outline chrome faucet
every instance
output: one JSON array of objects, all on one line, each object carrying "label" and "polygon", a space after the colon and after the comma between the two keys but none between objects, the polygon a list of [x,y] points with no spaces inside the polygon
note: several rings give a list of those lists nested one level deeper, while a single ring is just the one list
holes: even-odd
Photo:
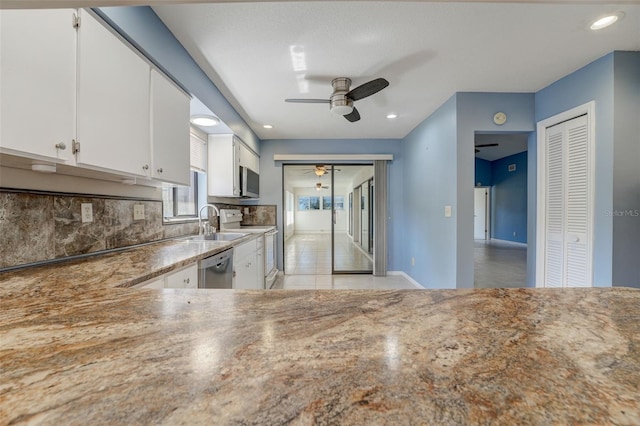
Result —
[{"label": "chrome faucet", "polygon": [[215,205],[211,204],[206,204],[200,208],[198,215],[198,219],[199,235],[204,234],[205,236],[211,234],[209,233],[215,233],[215,227],[213,231],[214,232],[210,232],[210,228],[211,230],[210,224],[205,224],[206,229],[202,227],[202,220],[201,215],[203,210],[208,208],[209,207],[213,208],[219,218],[220,214],[219,210]]}]

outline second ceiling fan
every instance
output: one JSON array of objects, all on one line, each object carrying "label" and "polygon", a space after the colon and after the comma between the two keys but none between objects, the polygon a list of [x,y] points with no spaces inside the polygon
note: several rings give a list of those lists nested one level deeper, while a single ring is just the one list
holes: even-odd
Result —
[{"label": "second ceiling fan", "polygon": [[344,77],[332,79],[331,83],[333,88],[333,92],[329,99],[285,99],[285,102],[298,103],[329,103],[331,112],[344,116],[348,121],[353,122],[360,120],[360,114],[353,104],[356,101],[372,95],[382,90],[388,86],[389,82],[383,78],[378,78],[370,81],[350,90],[351,83],[351,79]]}]

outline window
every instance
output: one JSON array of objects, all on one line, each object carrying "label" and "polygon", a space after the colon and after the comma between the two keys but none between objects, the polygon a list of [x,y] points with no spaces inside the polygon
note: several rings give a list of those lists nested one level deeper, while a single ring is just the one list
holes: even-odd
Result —
[{"label": "window", "polygon": [[322,209],[325,210],[330,210],[332,205],[332,200],[330,196],[323,196],[322,199]]},{"label": "window", "polygon": [[344,210],[344,196],[335,196],[334,198],[335,206],[335,210]]},{"label": "window", "polygon": [[309,210],[320,210],[320,197],[316,196],[298,196],[298,211]]},{"label": "window", "polygon": [[191,175],[190,186],[163,186],[162,190],[163,200],[163,215],[164,219],[186,219],[197,218],[199,202],[198,189],[198,182],[201,178],[199,173],[195,171],[191,171]]}]

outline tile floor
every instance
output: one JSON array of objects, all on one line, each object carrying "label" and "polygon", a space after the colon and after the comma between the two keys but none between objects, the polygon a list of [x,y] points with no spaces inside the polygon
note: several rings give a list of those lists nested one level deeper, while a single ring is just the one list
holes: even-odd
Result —
[{"label": "tile floor", "polygon": [[[290,275],[331,275],[331,234],[295,234],[285,242],[285,274]],[[346,233],[336,234],[335,253],[335,271],[372,271],[372,260],[352,242]]]},{"label": "tile floor", "polygon": [[404,277],[399,275],[395,275],[384,277],[375,277],[369,274],[361,275],[285,275],[276,282],[273,288],[276,289],[295,290],[324,289],[355,289],[360,290],[367,289],[384,290],[417,289],[414,285]]},{"label": "tile floor", "polygon": [[474,284],[475,288],[517,288],[526,286],[526,265],[527,247],[521,244],[511,243],[504,241],[490,240],[486,241],[480,240],[475,240],[474,249],[475,283]]}]

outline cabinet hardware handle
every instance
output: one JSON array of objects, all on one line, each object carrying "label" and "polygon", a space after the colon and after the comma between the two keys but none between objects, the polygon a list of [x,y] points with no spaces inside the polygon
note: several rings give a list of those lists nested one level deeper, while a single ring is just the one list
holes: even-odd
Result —
[{"label": "cabinet hardware handle", "polygon": [[67,149],[66,148],[66,144],[64,142],[60,142],[55,145],[56,149],[63,150]]},{"label": "cabinet hardware handle", "polygon": [[148,170],[149,168],[150,167],[146,164],[142,167],[144,171],[145,170]]},{"label": "cabinet hardware handle", "polygon": [[163,168],[160,168],[158,169],[157,170],[158,173],[163,173]]},{"label": "cabinet hardware handle", "polygon": [[184,278],[184,282],[187,284],[191,283],[190,282],[190,278],[186,278],[185,280]]}]

